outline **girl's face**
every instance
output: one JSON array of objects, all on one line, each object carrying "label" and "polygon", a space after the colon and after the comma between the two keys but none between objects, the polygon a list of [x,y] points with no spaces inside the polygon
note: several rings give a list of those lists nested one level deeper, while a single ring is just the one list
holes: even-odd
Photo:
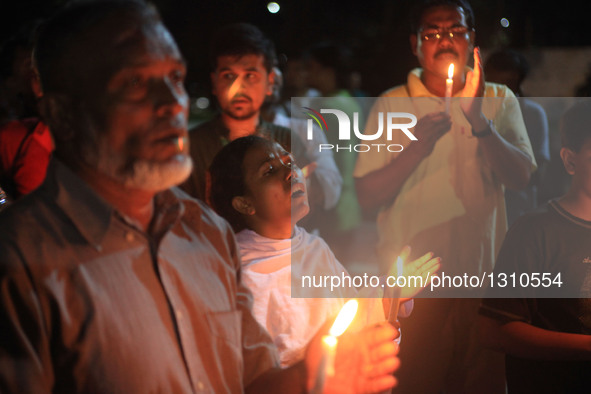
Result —
[{"label": "girl's face", "polygon": [[246,153],[243,163],[245,182],[247,189],[247,195],[242,197],[248,202],[250,210],[248,213],[253,219],[267,227],[281,229],[289,228],[290,234],[292,225],[304,217],[309,211],[305,179],[301,171],[293,161],[293,157],[278,144],[273,142],[255,145]]}]

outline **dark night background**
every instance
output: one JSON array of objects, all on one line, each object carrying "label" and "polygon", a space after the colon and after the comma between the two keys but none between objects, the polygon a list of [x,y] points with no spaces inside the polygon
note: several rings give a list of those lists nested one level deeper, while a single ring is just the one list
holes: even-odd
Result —
[{"label": "dark night background", "polygon": [[[189,64],[187,86],[192,96],[207,95],[209,91],[207,53],[209,39],[216,28],[230,22],[244,21],[256,24],[275,41],[278,53],[292,56],[306,46],[325,39],[335,39],[351,46],[356,55],[356,69],[362,73],[363,89],[370,95],[376,95],[387,88],[405,81],[406,72],[417,63],[409,48],[407,16],[412,0],[370,0],[362,1],[308,0],[277,0],[281,7],[277,14],[270,14],[267,9],[268,1],[258,0],[233,1],[229,0],[208,1],[186,0],[153,0],[161,12],[165,22],[177,40]],[[477,44],[486,49],[508,46],[523,49],[542,47],[562,47],[591,46],[587,19],[588,1],[546,1],[542,2],[499,0],[494,1],[472,0],[472,5],[476,14]],[[31,0],[11,1],[3,0],[0,11],[0,36],[2,41],[29,19],[50,15],[58,7],[68,0]],[[499,22],[504,17],[510,21],[509,28],[503,28]]]}]

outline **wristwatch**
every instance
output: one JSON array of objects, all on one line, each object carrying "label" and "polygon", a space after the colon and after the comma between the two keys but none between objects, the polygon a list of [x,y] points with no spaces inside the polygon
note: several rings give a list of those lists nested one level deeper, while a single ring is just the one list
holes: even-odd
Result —
[{"label": "wristwatch", "polygon": [[472,134],[474,137],[481,138],[485,137],[492,134],[492,126],[493,128],[492,120],[488,120],[488,124],[486,128],[484,130],[476,132],[472,127]]}]

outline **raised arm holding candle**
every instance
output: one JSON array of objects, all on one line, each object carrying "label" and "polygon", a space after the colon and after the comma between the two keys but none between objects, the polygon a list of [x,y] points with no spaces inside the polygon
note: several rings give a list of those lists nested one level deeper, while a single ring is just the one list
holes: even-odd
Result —
[{"label": "raised arm holding candle", "polygon": [[[405,263],[411,252],[411,248],[406,245],[402,250],[388,273],[387,288],[384,295],[384,308],[387,321],[396,326],[397,326],[398,315],[400,304],[407,301],[418,294],[424,288],[429,285],[431,279],[441,266],[441,259],[438,257],[434,258],[431,252],[427,253],[414,261]],[[416,278],[416,280],[408,280],[408,278]],[[422,283],[422,286],[415,286]]]},{"label": "raised arm holding candle", "polygon": [[[401,292],[399,286],[394,286],[396,287],[392,287],[392,296],[390,302],[389,312],[387,314],[387,318],[388,322],[393,323],[397,322],[398,313],[400,305],[400,300]],[[403,274],[403,259],[399,256],[396,263],[396,276],[400,278]]]},{"label": "raised arm holding candle", "polygon": [[[533,165],[533,155],[518,103],[509,89],[501,85],[485,84],[481,70],[480,52],[475,47],[475,20],[471,7],[466,0],[415,1],[410,17],[410,45],[421,67],[409,72],[406,84],[386,91],[374,106],[366,124],[366,130],[376,130],[379,125],[376,113],[394,111],[407,104],[415,105],[419,120],[413,131],[418,140],[410,142],[405,136],[394,135],[392,139],[376,139],[376,143],[398,143],[405,147],[401,152],[377,152],[359,155],[354,174],[360,203],[368,212],[378,212],[379,256],[390,256],[409,243],[415,248],[435,251],[447,266],[441,270],[481,274],[492,269],[494,258],[506,229],[503,186],[518,187],[526,184]],[[496,361],[498,357],[483,350],[474,331],[478,299],[416,299],[414,314],[403,322],[404,340],[417,346],[401,347],[401,392],[487,392],[504,390],[504,377]],[[459,98],[464,117],[455,110],[453,118],[444,111],[432,112],[431,103],[446,98],[446,85],[450,63],[455,64],[451,96]],[[458,335],[457,330],[440,330],[442,326],[456,327],[467,335]],[[473,52],[475,68],[471,70],[468,65]],[[458,363],[449,363],[451,353],[457,356]],[[427,379],[418,370],[428,371],[433,374]],[[486,382],[474,387],[474,382]]]}]

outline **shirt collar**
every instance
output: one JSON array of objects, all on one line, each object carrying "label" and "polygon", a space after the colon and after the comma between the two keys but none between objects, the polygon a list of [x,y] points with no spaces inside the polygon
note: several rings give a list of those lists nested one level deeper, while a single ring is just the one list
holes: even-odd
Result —
[{"label": "shirt collar", "polygon": [[50,189],[55,191],[56,199],[57,204],[70,219],[81,234],[86,240],[97,248],[100,246],[102,240],[110,225],[114,211],[114,209],[93,191],[91,187],[69,168],[57,159],[53,158],[50,163],[47,173],[48,175],[45,182]]},{"label": "shirt collar", "polygon": [[[174,227],[183,215],[185,211],[185,206],[179,197],[181,196],[181,192],[177,187],[172,189],[168,189],[158,193],[154,199],[154,215],[150,229],[150,235],[159,243],[166,233]],[[200,221],[193,220],[193,222],[199,222]],[[199,226],[195,223],[197,228]]]},{"label": "shirt collar", "polygon": [[[116,213],[115,209],[98,195],[90,186],[69,168],[54,157],[50,163],[46,180],[46,185],[56,197],[56,203],[70,219],[82,236],[98,250],[107,232]],[[161,238],[183,215],[185,208],[180,198],[183,193],[179,190],[175,188],[158,193],[155,197],[154,219],[151,228],[152,235],[157,238]]]},{"label": "shirt collar", "polygon": [[[415,68],[409,72],[407,79],[407,84],[409,92],[410,97],[437,97],[432,93],[428,90],[421,80],[422,68]],[[462,97],[463,89],[455,94],[454,93],[454,97]],[[465,67],[465,73],[473,69],[468,67]]]}]

